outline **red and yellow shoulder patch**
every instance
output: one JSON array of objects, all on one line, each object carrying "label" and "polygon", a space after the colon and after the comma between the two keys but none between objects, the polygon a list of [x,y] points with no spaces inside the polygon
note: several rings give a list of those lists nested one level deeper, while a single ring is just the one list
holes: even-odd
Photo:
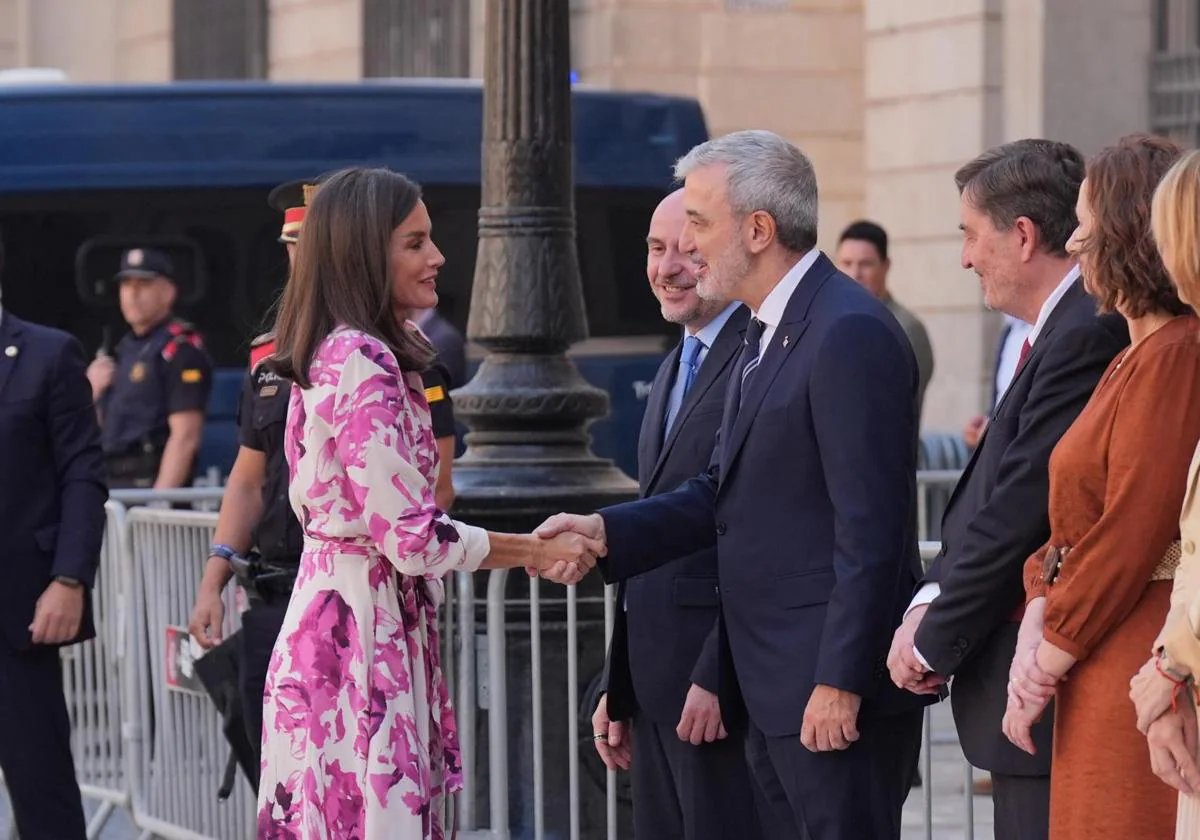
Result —
[{"label": "red and yellow shoulder patch", "polygon": [[203,350],[204,344],[202,337],[190,323],[175,318],[168,324],[167,329],[170,338],[162,350],[162,358],[169,362],[175,357],[179,344],[188,344],[199,350]]},{"label": "red and yellow shoulder patch", "polygon": [[276,343],[273,337],[270,340],[252,347],[250,353],[250,370],[255,370],[261,363],[274,354],[276,347]]}]

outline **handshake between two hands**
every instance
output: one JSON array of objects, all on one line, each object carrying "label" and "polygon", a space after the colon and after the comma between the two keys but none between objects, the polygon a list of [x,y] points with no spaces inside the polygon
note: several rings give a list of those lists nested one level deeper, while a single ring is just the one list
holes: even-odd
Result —
[{"label": "handshake between two hands", "polygon": [[534,546],[533,564],[526,567],[527,573],[532,577],[540,576],[548,580],[564,585],[576,585],[595,565],[598,558],[606,556],[607,552],[604,523],[600,514],[580,515],[561,513],[550,517],[533,532],[537,540]]}]

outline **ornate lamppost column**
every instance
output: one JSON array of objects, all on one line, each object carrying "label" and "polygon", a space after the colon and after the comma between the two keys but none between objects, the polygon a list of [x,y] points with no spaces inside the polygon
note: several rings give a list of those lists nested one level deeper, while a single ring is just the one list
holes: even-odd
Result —
[{"label": "ornate lamppost column", "polygon": [[[489,351],[473,381],[454,393],[456,414],[468,424],[467,451],[455,464],[456,517],[496,530],[527,532],[556,511],[586,512],[635,497],[638,487],[611,462],[591,453],[587,425],[608,412],[608,394],[588,384],[564,351],[588,335],[575,237],[568,0],[487,0],[486,15],[482,207],[479,214],[479,242],[467,337]],[[573,627],[580,656],[576,667],[565,658],[564,621],[575,618],[559,587],[542,586],[540,671],[532,671],[534,652],[529,631],[530,613],[522,574],[509,576],[507,589],[516,600],[503,611],[492,609],[488,625],[489,654],[506,662],[506,685],[494,671],[489,676],[489,725],[505,726],[507,741],[488,740],[488,761],[474,764],[479,789],[470,796],[468,826],[483,815],[483,778],[504,775],[510,780],[507,801],[488,803],[492,831],[527,830],[541,824],[529,782],[534,775],[533,732],[543,732],[542,766],[561,769],[546,780],[546,826],[564,834],[569,823],[599,824],[604,812],[603,789],[586,788],[568,816],[561,767],[579,773],[581,733],[569,730],[563,711],[585,721],[591,715],[577,695],[603,666],[604,640],[599,578],[593,574],[580,585],[581,607]],[[502,574],[493,572],[484,588],[495,598],[506,591]],[[540,687],[546,722],[535,721],[532,682]],[[498,612],[504,612],[506,632],[499,632]],[[584,723],[590,761],[590,726]]]},{"label": "ornate lamppost column", "polygon": [[479,215],[479,244],[467,336],[490,351],[473,380],[455,393],[455,410],[470,428],[465,455],[455,463],[456,514],[489,527],[529,528],[556,511],[586,512],[634,496],[637,486],[608,460],[591,454],[586,424],[608,413],[608,395],[588,384],[564,353],[571,344],[588,337],[575,239],[572,128],[569,74],[569,3],[564,0],[488,0],[486,23],[482,208]]}]

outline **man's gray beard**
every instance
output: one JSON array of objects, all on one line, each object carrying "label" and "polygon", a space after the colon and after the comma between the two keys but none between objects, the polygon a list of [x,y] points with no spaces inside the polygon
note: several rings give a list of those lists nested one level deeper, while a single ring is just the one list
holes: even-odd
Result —
[{"label": "man's gray beard", "polygon": [[696,288],[698,296],[704,301],[709,302],[727,301],[737,299],[735,292],[736,287],[746,279],[750,271],[750,260],[746,254],[741,253],[737,259],[728,261],[730,269],[728,273],[731,277],[730,281],[725,280],[725,273],[714,271],[713,263],[708,263],[708,282],[698,281]]}]

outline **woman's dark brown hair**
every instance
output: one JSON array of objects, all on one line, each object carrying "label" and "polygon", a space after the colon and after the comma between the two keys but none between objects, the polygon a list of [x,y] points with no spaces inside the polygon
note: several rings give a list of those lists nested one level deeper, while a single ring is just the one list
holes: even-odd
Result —
[{"label": "woman's dark brown hair", "polygon": [[309,369],[318,345],[340,324],[380,339],[395,354],[401,370],[423,371],[433,362],[435,351],[427,341],[394,313],[388,263],[391,235],[421,200],[420,187],[404,176],[383,168],[352,168],[339,171],[322,180],[308,208],[299,241],[292,274],[282,296],[276,321],[276,351],[271,363],[273,370],[304,388],[311,387]]},{"label": "woman's dark brown hair", "polygon": [[1181,147],[1168,139],[1144,134],[1123,137],[1116,145],[1104,149],[1088,161],[1086,171],[1086,200],[1094,216],[1090,234],[1079,244],[1080,256],[1087,259],[1087,283],[1104,311],[1116,311],[1118,304],[1125,317],[1136,318],[1153,313],[1181,314],[1191,311],[1180,300],[1161,259],[1151,232],[1151,206],[1156,186],[1183,152]]}]

